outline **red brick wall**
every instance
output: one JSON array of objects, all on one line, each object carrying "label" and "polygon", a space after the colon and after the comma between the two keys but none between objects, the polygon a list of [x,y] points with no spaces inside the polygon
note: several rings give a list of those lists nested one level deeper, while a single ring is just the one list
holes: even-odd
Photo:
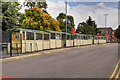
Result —
[{"label": "red brick wall", "polygon": [[107,35],[105,35],[105,33],[106,30],[109,31],[109,35],[108,40],[109,42],[118,41],[118,40],[115,36],[115,31],[111,28],[99,28],[99,30],[103,31],[103,33],[103,34],[101,34],[102,37],[103,35],[104,34],[106,37]]}]

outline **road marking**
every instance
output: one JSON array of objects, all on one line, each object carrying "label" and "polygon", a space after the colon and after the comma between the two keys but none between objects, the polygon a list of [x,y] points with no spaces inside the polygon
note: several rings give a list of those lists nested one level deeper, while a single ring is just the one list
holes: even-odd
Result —
[{"label": "road marking", "polygon": [[117,80],[119,78],[120,72],[120,68],[115,78],[115,80]]},{"label": "road marking", "polygon": [[109,80],[111,80],[115,74],[117,70],[120,63],[120,58],[116,66],[114,71],[111,76]]}]

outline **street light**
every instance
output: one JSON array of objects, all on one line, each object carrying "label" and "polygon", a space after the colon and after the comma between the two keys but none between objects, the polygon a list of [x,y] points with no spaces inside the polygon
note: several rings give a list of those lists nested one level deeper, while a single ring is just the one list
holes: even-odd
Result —
[{"label": "street light", "polygon": [[66,34],[67,32],[67,0],[66,1]]},{"label": "street light", "polygon": [[[104,14],[105,18],[105,26],[106,29],[107,20],[107,18],[108,14]],[[107,34],[106,31],[108,30],[105,29],[105,35],[106,37],[107,35],[106,34]],[[107,42],[108,40],[108,36],[107,38]]]},{"label": "street light", "polygon": [[[105,27],[106,29],[107,20],[106,22],[107,18],[107,15],[109,14],[104,14],[105,18]],[[106,32],[105,30],[105,34],[106,36]]]},{"label": "street light", "polygon": [[[66,38],[65,42],[67,42],[67,0],[66,0],[65,4],[66,2],[65,6],[66,4]],[[65,46],[66,46],[66,45],[65,44]]]}]

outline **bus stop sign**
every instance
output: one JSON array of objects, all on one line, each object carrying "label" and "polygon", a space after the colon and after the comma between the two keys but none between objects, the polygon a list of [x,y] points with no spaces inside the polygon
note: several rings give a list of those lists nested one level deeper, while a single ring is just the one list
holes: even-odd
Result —
[{"label": "bus stop sign", "polygon": [[100,34],[100,33],[98,33],[97,35],[99,38]]}]

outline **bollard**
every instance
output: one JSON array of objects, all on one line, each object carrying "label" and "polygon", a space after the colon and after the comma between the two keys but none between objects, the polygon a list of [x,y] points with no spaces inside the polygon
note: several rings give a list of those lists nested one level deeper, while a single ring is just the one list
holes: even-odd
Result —
[{"label": "bollard", "polygon": [[26,52],[26,42],[25,44],[25,54]]},{"label": "bollard", "polygon": [[37,42],[36,45],[36,51],[40,51],[38,49]]},{"label": "bollard", "polygon": [[32,43],[30,43],[31,49],[31,54],[32,52]]},{"label": "bollard", "polygon": [[12,43],[10,43],[10,57],[12,57]]},{"label": "bollard", "polygon": [[7,44],[6,48],[7,46],[6,52],[8,56],[8,42]]},{"label": "bollard", "polygon": [[10,32],[10,57],[12,57],[12,32]]},{"label": "bollard", "polygon": [[18,49],[18,43],[16,43],[17,53],[18,57],[19,56]]}]

